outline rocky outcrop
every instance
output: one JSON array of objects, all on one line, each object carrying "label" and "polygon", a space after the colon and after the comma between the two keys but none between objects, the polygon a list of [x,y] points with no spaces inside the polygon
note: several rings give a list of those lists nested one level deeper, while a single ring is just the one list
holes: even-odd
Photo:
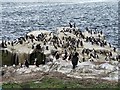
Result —
[{"label": "rocky outcrop", "polygon": [[[4,69],[6,73],[2,76],[6,77],[12,75],[9,73],[14,73],[14,75],[29,74],[33,72],[40,72],[38,71],[47,72],[60,72],[65,74],[70,77],[83,78],[97,78],[113,80],[118,80],[117,75],[118,70],[119,72],[119,65],[120,57],[120,52],[109,45],[109,44],[105,39],[104,33],[87,30],[83,32],[76,28],[62,27],[58,27],[56,32],[45,31],[47,30],[37,31],[33,31],[29,33],[24,37],[19,37],[16,41],[12,41],[11,44],[5,44],[9,42],[4,41],[6,42],[2,43],[8,47],[3,47],[1,50],[3,54],[3,61],[5,66],[0,68],[4,68]],[[72,69],[72,64],[71,60],[76,52],[78,53],[78,65],[74,68],[76,69]],[[8,66],[7,68],[6,65],[12,65],[14,64],[19,66],[16,66],[10,67],[14,69],[11,72]],[[29,64],[29,68],[25,67],[24,64],[26,60],[27,60]]]}]

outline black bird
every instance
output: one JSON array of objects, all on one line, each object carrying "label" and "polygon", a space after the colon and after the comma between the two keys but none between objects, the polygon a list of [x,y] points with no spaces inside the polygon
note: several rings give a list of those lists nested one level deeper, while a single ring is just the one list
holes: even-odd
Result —
[{"label": "black bird", "polygon": [[13,45],[13,40],[11,43],[12,47]]},{"label": "black bird", "polygon": [[28,68],[29,68],[29,64],[27,59],[25,62],[25,66]]},{"label": "black bird", "polygon": [[85,58],[82,58],[83,62],[85,62]]},{"label": "black bird", "polygon": [[57,49],[57,46],[54,45],[54,48]]},{"label": "black bird", "polygon": [[46,46],[46,50],[49,50],[48,46]]},{"label": "black bird", "polygon": [[39,62],[40,61],[36,60],[36,66],[39,67]]},{"label": "black bird", "polygon": [[10,42],[7,43],[10,45]]},{"label": "black bird", "polygon": [[72,24],[70,23],[69,22],[70,28],[72,28]]},{"label": "black bird", "polygon": [[34,45],[32,45],[32,49],[34,49]]},{"label": "black bird", "polygon": [[74,24],[74,28],[76,28],[75,22]]},{"label": "black bird", "polygon": [[73,69],[75,69],[75,68],[78,63],[79,58],[78,57],[79,54],[76,52],[74,56],[72,57],[72,61]]},{"label": "black bird", "polygon": [[80,41],[80,44],[83,48],[83,43],[84,42]]},{"label": "black bird", "polygon": [[57,58],[55,59],[59,59],[60,56],[57,52],[55,57]]},{"label": "black bird", "polygon": [[116,48],[114,46],[113,51],[116,52]]}]

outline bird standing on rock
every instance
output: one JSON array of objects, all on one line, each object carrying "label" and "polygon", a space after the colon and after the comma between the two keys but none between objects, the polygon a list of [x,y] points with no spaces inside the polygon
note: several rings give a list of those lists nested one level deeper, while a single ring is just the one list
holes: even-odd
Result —
[{"label": "bird standing on rock", "polygon": [[72,57],[72,61],[73,69],[75,69],[75,68],[78,63],[79,58],[78,57],[79,54],[76,52],[74,56]]},{"label": "bird standing on rock", "polygon": [[25,62],[25,66],[28,68],[29,68],[29,64],[27,59]]},{"label": "bird standing on rock", "polygon": [[116,48],[114,46],[113,51],[116,52]]},{"label": "bird standing on rock", "polygon": [[72,28],[72,24],[70,23],[69,22],[70,28]]}]

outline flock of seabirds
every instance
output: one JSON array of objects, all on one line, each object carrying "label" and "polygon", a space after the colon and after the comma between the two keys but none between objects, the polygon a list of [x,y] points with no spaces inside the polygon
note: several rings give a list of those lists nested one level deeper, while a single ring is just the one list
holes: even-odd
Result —
[{"label": "flock of seabirds", "polygon": [[[75,69],[80,59],[83,62],[88,60],[84,57],[86,56],[89,57],[89,58],[91,62],[95,60],[100,58],[100,55],[104,55],[105,56],[104,60],[112,60],[119,61],[120,59],[120,54],[118,54],[115,56],[113,56],[113,53],[118,51],[117,50],[114,46],[112,51],[103,50],[99,50],[84,48],[84,41],[87,42],[88,42],[92,45],[97,45],[101,47],[103,47],[107,46],[111,48],[112,47],[110,43],[107,43],[107,41],[103,39],[101,39],[101,37],[103,34],[103,32],[101,31],[96,31],[90,30],[90,29],[86,27],[86,31],[90,34],[98,34],[98,38],[96,38],[93,36],[84,36],[83,32],[79,29],[76,29],[76,27],[75,23],[73,24],[69,23],[69,28],[63,28],[60,32],[64,33],[64,37],[63,35],[61,38],[54,34],[54,32],[50,32],[48,36],[44,33],[39,34],[38,36],[30,35],[25,34],[27,35],[25,37],[21,37],[13,41],[8,41],[2,40],[1,46],[4,50],[5,47],[6,49],[8,45],[12,47],[18,44],[22,44],[21,45],[25,42],[29,43],[32,42],[31,49],[36,51],[38,53],[43,53],[44,57],[43,55],[41,62],[39,59],[41,59],[41,56],[36,54],[34,54],[34,63],[38,68],[40,64],[45,64],[45,62],[49,61],[53,61],[53,59],[54,57],[56,60],[62,58],[62,60],[67,60],[71,61],[71,62],[73,66],[72,68]],[[52,50],[51,53],[48,57],[45,55],[44,54],[43,49],[49,50],[51,48],[46,44],[50,43],[50,45],[55,46],[53,47],[57,50]],[[21,63],[21,68],[23,64],[27,67],[29,68],[30,62],[28,59],[23,61],[25,62],[23,63]],[[75,37],[69,36],[67,36],[67,34],[65,32],[71,33],[75,35]],[[44,44],[42,45],[37,43],[36,45],[35,41],[37,42],[41,42]],[[58,49],[58,48],[62,48],[63,50],[61,53]],[[82,58],[79,57],[79,55],[82,55]],[[79,52],[78,49],[78,48],[81,48]],[[45,48],[42,47],[45,46]],[[52,59],[50,56],[52,56]],[[49,35],[49,39],[48,37]]]}]

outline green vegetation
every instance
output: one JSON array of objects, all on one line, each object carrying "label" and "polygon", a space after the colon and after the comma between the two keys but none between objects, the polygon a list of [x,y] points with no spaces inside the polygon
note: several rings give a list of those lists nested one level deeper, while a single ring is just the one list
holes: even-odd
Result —
[{"label": "green vegetation", "polygon": [[99,83],[95,83],[93,80],[93,82],[89,81],[90,82],[85,81],[73,80],[63,80],[58,78],[48,77],[44,77],[42,80],[38,81],[33,81],[25,83],[11,83],[3,84],[3,89],[6,88],[20,88],[16,90],[21,90],[23,88],[63,88],[61,89],[70,88],[117,88],[115,89],[119,90],[119,87],[118,89],[117,84],[110,85],[112,84],[105,82],[101,83],[103,82]]}]

